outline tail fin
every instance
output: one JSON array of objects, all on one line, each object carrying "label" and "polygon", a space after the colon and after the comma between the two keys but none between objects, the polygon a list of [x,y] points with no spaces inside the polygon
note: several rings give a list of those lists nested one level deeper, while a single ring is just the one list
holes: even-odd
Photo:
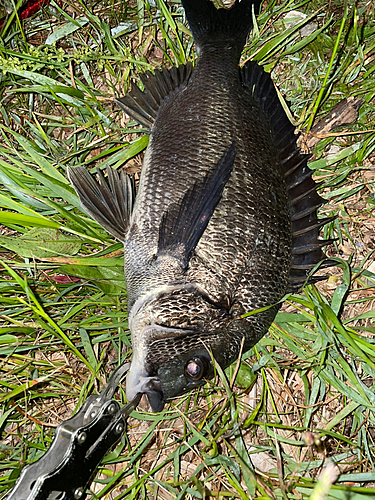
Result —
[{"label": "tail fin", "polygon": [[205,46],[216,45],[219,41],[221,45],[231,45],[240,54],[246,42],[246,38],[253,26],[253,8],[255,15],[259,13],[261,0],[236,0],[233,6],[228,9],[223,8],[217,9],[210,0],[181,0],[199,53]]}]

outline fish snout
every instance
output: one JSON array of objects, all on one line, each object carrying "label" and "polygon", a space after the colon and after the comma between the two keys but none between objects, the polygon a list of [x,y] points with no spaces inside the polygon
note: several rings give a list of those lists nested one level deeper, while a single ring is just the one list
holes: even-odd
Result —
[{"label": "fish snout", "polygon": [[132,364],[126,379],[126,396],[129,401],[133,400],[138,393],[145,394],[147,397],[152,410],[152,412],[159,412],[163,409],[165,402],[161,385],[160,379],[156,376],[149,375],[146,370],[138,371]]}]

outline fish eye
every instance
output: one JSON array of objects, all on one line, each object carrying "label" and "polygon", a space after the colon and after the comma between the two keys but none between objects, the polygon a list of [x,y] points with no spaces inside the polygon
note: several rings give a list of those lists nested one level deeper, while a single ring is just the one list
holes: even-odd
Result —
[{"label": "fish eye", "polygon": [[186,364],[185,369],[185,375],[191,379],[196,380],[201,380],[205,374],[206,370],[205,369],[205,363],[203,363],[202,359],[198,357],[191,357]]}]

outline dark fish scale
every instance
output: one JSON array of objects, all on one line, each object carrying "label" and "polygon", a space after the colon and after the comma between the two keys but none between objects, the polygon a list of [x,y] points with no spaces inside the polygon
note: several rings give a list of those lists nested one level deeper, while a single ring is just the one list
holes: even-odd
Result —
[{"label": "dark fish scale", "polygon": [[[236,141],[237,157],[232,176],[226,186],[222,199],[196,249],[197,258],[192,257],[187,279],[205,287],[210,282],[210,295],[217,300],[223,300],[223,295],[227,295],[229,300],[241,282],[246,283],[249,290],[242,288],[235,298],[238,314],[278,302],[285,292],[288,283],[291,242],[291,233],[285,184],[282,173],[275,166],[276,151],[272,149],[272,139],[266,122],[259,123],[260,110],[250,93],[245,92],[240,83],[229,85],[232,75],[224,74],[212,66],[212,60],[202,60],[183,94],[177,95],[160,107],[151,141],[151,164],[158,177],[143,172],[146,189],[153,193],[162,186],[164,190],[175,189],[174,199],[181,199],[184,191],[180,191],[172,171],[160,176],[160,166],[167,164],[176,144],[181,160],[177,168],[183,172],[184,186],[193,182],[200,171],[212,168],[217,162],[230,138]],[[269,327],[273,315],[267,312],[250,317],[241,329],[247,331],[245,349],[254,344]],[[154,199],[151,209],[142,210],[143,199],[139,197],[134,211],[154,221],[160,216],[161,211]],[[176,143],[174,135],[181,127],[180,116],[186,113],[187,108],[190,134],[183,143]],[[160,341],[157,349],[151,349],[146,362],[154,366],[160,359]],[[219,327],[231,338],[234,333],[228,322],[226,328],[221,317]],[[215,261],[215,275],[202,263]],[[234,350],[228,349],[222,363],[227,365]],[[206,101],[197,103],[196,95],[207,95]],[[191,316],[199,313],[207,318],[207,310],[202,308]],[[270,250],[270,241],[277,241],[275,251]],[[185,353],[186,343],[180,342],[181,353]],[[196,349],[203,344],[201,335],[197,340]],[[165,147],[165,137],[171,138],[169,148]],[[208,77],[195,79],[194,75],[203,74]],[[278,202],[270,194],[270,184]],[[231,88],[231,92],[225,96],[225,88]],[[143,223],[136,218],[137,223],[140,229]],[[273,278],[275,274],[280,277],[276,282]],[[257,143],[250,141],[256,135]],[[149,232],[145,244],[149,245]],[[276,253],[280,260],[272,258]]]}]

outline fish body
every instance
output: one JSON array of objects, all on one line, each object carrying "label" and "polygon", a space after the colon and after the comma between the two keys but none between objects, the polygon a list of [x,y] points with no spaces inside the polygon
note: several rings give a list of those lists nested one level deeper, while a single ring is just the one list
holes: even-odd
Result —
[{"label": "fish body", "polygon": [[[145,92],[135,88],[117,103],[128,113],[150,128],[150,139],[134,204],[131,186],[125,175],[109,172],[108,184],[101,175],[99,185],[81,169],[70,170],[69,175],[85,209],[108,230],[124,242],[124,266],[128,297],[129,324],[132,336],[133,357],[126,385],[127,397],[131,400],[138,392],[147,393],[153,411],[161,410],[165,401],[201,384],[213,374],[212,357],[224,367],[234,361],[242,350],[249,350],[269,329],[285,292],[301,287],[309,272],[324,256],[320,248],[325,243],[318,239],[319,227],[327,221],[318,221],[316,211],[322,200],[317,194],[305,156],[296,148],[294,131],[282,108],[271,80],[258,65],[250,62],[240,71],[239,60],[246,37],[252,25],[252,11],[258,12],[260,1],[238,0],[231,9],[216,9],[209,0],[182,0],[199,54],[198,63],[194,69],[189,65],[146,75],[143,81]],[[242,314],[264,308],[261,312],[241,319]]]}]

